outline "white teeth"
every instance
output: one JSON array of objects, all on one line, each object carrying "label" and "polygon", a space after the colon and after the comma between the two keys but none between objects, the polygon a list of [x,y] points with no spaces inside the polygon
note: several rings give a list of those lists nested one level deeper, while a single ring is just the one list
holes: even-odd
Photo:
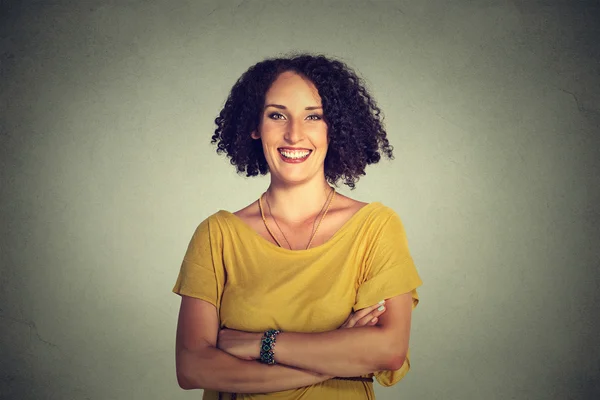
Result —
[{"label": "white teeth", "polygon": [[303,151],[295,150],[279,150],[279,151],[284,157],[288,158],[297,159],[304,158],[310,154],[310,151],[302,150]]}]

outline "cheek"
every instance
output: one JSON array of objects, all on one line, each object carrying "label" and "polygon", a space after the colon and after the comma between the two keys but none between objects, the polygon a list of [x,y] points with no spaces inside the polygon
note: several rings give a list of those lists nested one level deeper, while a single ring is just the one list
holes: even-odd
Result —
[{"label": "cheek", "polygon": [[261,131],[261,137],[263,141],[264,142],[268,142],[273,140],[273,139],[276,135],[277,131],[277,127],[272,123],[266,122],[265,120],[265,122],[261,124],[260,133]]},{"label": "cheek", "polygon": [[314,133],[315,143],[317,143],[319,147],[328,146],[329,142],[329,139],[328,130],[326,126],[322,127],[318,127],[318,129],[314,129],[313,135]]},{"label": "cheek", "polygon": [[261,123],[261,135],[267,137],[274,137],[275,135],[279,135],[283,131],[285,131],[285,124],[281,122],[268,119]]}]

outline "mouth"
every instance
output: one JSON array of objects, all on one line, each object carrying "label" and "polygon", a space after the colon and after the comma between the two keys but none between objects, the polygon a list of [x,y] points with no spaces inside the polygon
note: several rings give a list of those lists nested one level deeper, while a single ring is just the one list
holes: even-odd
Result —
[{"label": "mouth", "polygon": [[300,163],[305,161],[309,157],[313,150],[305,149],[295,149],[279,148],[278,151],[283,161],[290,163]]}]

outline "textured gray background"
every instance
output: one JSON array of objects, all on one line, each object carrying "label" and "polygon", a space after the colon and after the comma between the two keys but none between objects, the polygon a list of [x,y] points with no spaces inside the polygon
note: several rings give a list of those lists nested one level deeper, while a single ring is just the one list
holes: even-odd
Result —
[{"label": "textured gray background", "polygon": [[321,52],[342,58],[364,76],[384,112],[396,160],[371,167],[352,195],[364,201],[380,201],[394,208],[404,219],[414,257],[425,284],[420,291],[422,301],[414,316],[412,345],[413,369],[403,382],[391,389],[375,387],[379,399],[591,399],[600,397],[599,327],[600,205],[600,49],[599,2],[469,1],[143,1],[0,1],[0,183],[1,187],[0,262],[0,397],[8,399],[197,399],[201,393],[179,391],[174,374],[174,337],[179,298],[170,292],[191,232],[202,219],[219,209],[237,210],[257,198],[269,180],[241,178],[209,145],[213,121],[235,79],[250,65],[266,57],[293,50]]}]

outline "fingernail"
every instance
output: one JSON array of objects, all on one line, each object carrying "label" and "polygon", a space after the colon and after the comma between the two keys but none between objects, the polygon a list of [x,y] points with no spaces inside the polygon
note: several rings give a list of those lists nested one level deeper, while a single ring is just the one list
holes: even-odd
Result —
[{"label": "fingernail", "polygon": [[385,302],[385,300],[383,300],[378,303],[379,304],[384,304]]},{"label": "fingernail", "polygon": [[385,308],[383,305],[381,306],[376,310],[380,311],[383,311]]},{"label": "fingernail", "polygon": [[379,319],[376,317],[372,319],[371,322],[375,322]]}]

